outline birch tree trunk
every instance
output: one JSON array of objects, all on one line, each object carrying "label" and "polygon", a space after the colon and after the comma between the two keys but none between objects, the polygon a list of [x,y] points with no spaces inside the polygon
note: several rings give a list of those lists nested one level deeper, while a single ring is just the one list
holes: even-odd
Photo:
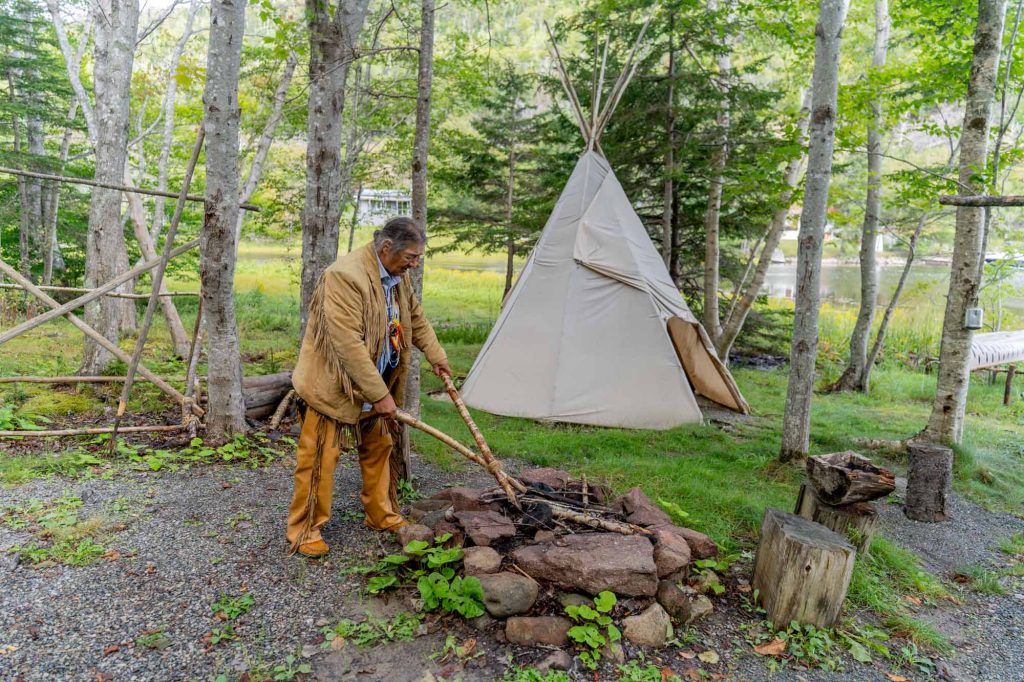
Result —
[{"label": "birch tree trunk", "polygon": [[[720,226],[721,204],[724,182],[724,173],[728,159],[730,119],[727,82],[731,74],[731,56],[727,51],[717,57],[719,87],[723,100],[716,118],[717,137],[710,162],[711,168],[704,223],[705,235],[703,325],[712,339],[719,339],[722,331],[719,304],[720,260]],[[724,41],[725,50],[730,49],[727,35]],[[713,10],[715,3],[708,3]]]},{"label": "birch tree trunk", "polygon": [[[732,308],[723,325],[722,333],[715,341],[717,353],[722,362],[726,362],[732,347],[739,335],[763,285],[775,251],[778,247],[789,213],[794,192],[799,182],[805,156],[801,155],[789,162],[784,172],[784,178],[787,188],[779,199],[779,207],[774,211],[764,240],[764,244],[752,277],[743,288],[736,303]],[[811,89],[806,89],[802,96],[801,116],[798,125],[800,133],[799,138],[801,146],[806,146],[810,119],[811,99]]]},{"label": "birch tree trunk", "polygon": [[838,71],[842,29],[845,21],[848,5],[846,0],[821,0],[818,19],[815,30],[815,58],[811,92],[812,96],[807,173],[799,233],[794,322],[790,362],[790,373],[786,398],[780,459],[785,462],[795,457],[805,457],[809,449],[809,435],[818,332],[822,243],[827,213],[837,110]]},{"label": "birch tree trunk", "polygon": [[[93,76],[95,107],[93,112],[95,144],[95,177],[98,181],[116,184],[122,184],[127,156],[131,75],[138,29],[139,11],[138,0],[93,0],[94,71]],[[94,288],[129,269],[121,218],[122,192],[94,187],[90,205],[86,255],[85,287]],[[134,325],[135,307],[131,301],[105,297],[85,307],[85,321],[110,341],[117,343],[120,330]],[[90,375],[101,374],[114,358],[111,354],[91,339],[86,339],[81,373]]]},{"label": "birch tree trunk", "polygon": [[[435,0],[422,0],[420,44],[417,81],[418,86],[411,177],[411,196],[412,218],[426,238],[427,232],[427,180],[432,86],[435,13]],[[413,357],[406,385],[405,410],[418,418],[420,411],[420,353],[413,348]],[[425,263],[422,259],[420,265],[411,273],[416,297],[422,302],[423,274]]]},{"label": "birch tree trunk", "polygon": [[[957,443],[961,442],[969,376],[967,366],[973,331],[965,328],[966,309],[976,300],[980,282],[979,263],[983,255],[983,208],[962,206],[957,208],[956,229],[949,287],[943,325],[936,395],[928,425],[918,437],[922,440],[939,443]],[[982,177],[986,171],[989,128],[1001,47],[1006,0],[978,0],[978,17],[961,142],[959,178],[959,195],[979,194],[984,192]]]},{"label": "birch tree trunk", "polygon": [[666,267],[671,267],[673,252],[673,214],[674,180],[675,165],[674,156],[676,142],[675,137],[675,86],[676,71],[674,37],[675,17],[675,12],[670,12],[668,37],[669,43],[667,81],[666,114],[666,125],[667,141],[665,153],[664,170],[665,175],[663,195],[662,236],[662,254]]},{"label": "birch tree trunk", "polygon": [[309,96],[308,102],[305,204],[302,216],[303,246],[302,252],[300,337],[304,332],[313,291],[322,272],[337,258],[338,252],[341,209],[343,204],[340,157],[346,84],[350,65],[354,57],[356,40],[364,22],[369,0],[338,0],[337,6],[332,9],[329,0],[306,0],[306,10],[310,33]]},{"label": "birch tree trunk", "polygon": [[239,203],[238,162],[240,111],[238,99],[238,87],[246,0],[212,0],[204,108],[206,139],[206,210],[200,245],[201,253],[200,271],[204,314],[208,340],[208,394],[207,435],[216,441],[246,430],[238,333],[235,315],[233,284],[236,256],[235,233]]},{"label": "birch tree trunk", "polygon": [[[285,62],[283,71],[273,97],[271,109],[262,131],[247,175],[241,189],[240,198],[240,203],[247,203],[252,196],[262,175],[264,165],[274,140],[274,135],[282,117],[284,103],[297,66],[298,56],[294,50],[290,50]],[[239,211],[235,230],[236,250],[241,238],[241,233],[246,211]]]},{"label": "birch tree trunk", "polygon": [[[513,220],[514,192],[516,177],[515,173],[517,160],[516,137],[513,133],[510,143],[507,166],[507,183],[505,201],[505,218],[508,231],[505,280],[502,301],[507,296],[512,287],[514,270],[515,240]],[[514,102],[510,124],[513,130],[517,127],[516,114],[516,106]]]},{"label": "birch tree trunk", "polygon": [[[877,267],[876,249],[882,204],[882,143],[880,130],[883,124],[881,96],[877,94],[871,101],[872,120],[867,129],[867,187],[865,209],[860,248],[860,272],[861,280],[860,303],[857,319],[851,337],[849,358],[843,373],[830,389],[834,391],[868,391],[867,368],[868,343],[877,303],[879,274]],[[875,34],[872,64],[874,71],[885,67],[890,28],[888,0],[875,0]]]}]

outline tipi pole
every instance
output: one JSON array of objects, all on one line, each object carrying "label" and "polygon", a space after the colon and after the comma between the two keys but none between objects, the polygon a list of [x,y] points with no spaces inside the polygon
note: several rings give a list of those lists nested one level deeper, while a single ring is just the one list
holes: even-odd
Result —
[{"label": "tipi pole", "polygon": [[650,24],[652,17],[648,17],[641,29],[621,73],[614,86],[607,105],[600,115],[597,127],[594,131],[595,140],[599,140],[600,134],[604,130],[626,87],[635,73],[636,67],[635,59],[642,41]]},{"label": "tipi pole", "polygon": [[585,141],[589,145],[591,140],[592,132],[589,128],[580,103],[570,80],[567,69],[558,49],[552,30],[545,20],[544,24],[550,39],[550,43],[556,65],[561,76],[562,82],[578,120]]},{"label": "tipi pole", "polygon": [[170,260],[177,229],[184,211],[192,178],[202,150],[205,136],[205,122],[200,122],[191,157],[184,175],[182,185],[165,239],[164,251],[160,262],[152,274],[151,293],[144,318],[126,374],[110,439],[110,453],[116,452],[117,431],[126,410],[134,379],[148,336],[157,305],[158,298],[167,264]]}]

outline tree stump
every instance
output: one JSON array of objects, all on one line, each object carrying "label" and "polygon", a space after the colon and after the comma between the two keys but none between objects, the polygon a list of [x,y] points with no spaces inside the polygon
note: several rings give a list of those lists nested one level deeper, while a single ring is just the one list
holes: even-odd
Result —
[{"label": "tree stump", "polygon": [[889,495],[895,488],[895,477],[891,471],[872,464],[870,460],[852,451],[848,451],[808,458],[806,466],[809,481],[814,488],[819,499],[827,504],[836,506],[868,501]]},{"label": "tree stump", "polygon": [[798,516],[774,509],[766,509],[756,556],[752,583],[771,621],[783,627],[792,621],[823,627],[831,627],[836,624],[850,583],[856,554],[855,548],[840,535],[819,524]]},{"label": "tree stump", "polygon": [[953,451],[949,448],[938,444],[910,442],[908,446],[909,459],[907,491],[904,512],[907,517],[913,520],[927,522],[940,522],[946,519],[951,488],[953,461]]},{"label": "tree stump", "polygon": [[799,516],[821,524],[848,539],[856,547],[858,554],[867,554],[879,520],[877,509],[872,503],[864,502],[838,506],[827,505],[818,498],[812,487],[805,483],[800,488],[794,513]]}]

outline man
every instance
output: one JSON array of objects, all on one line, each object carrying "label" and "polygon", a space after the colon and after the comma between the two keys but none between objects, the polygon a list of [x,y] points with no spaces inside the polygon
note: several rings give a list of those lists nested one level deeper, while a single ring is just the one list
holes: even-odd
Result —
[{"label": "man", "polygon": [[394,419],[398,405],[402,403],[413,344],[423,352],[437,376],[451,375],[446,355],[414,294],[408,272],[424,257],[425,237],[409,217],[394,218],[375,234],[373,242],[338,259],[323,273],[311,301],[307,326],[292,381],[299,399],[302,427],[296,455],[295,488],[288,516],[287,538],[292,551],[317,559],[330,551],[319,530],[330,517],[334,471],[341,450],[357,446],[362,477],[361,499],[365,512],[364,523],[372,529],[394,531],[407,522],[401,517],[390,462],[399,426]]}]

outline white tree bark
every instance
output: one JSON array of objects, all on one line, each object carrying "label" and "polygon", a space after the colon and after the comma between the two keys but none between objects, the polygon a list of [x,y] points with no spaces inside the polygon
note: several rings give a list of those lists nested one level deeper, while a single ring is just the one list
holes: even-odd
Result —
[{"label": "white tree bark", "polygon": [[662,255],[667,268],[671,268],[672,264],[673,221],[674,183],[675,162],[674,155],[676,142],[675,135],[675,88],[676,68],[674,38],[675,22],[675,12],[669,12],[669,35],[666,110],[666,130],[667,136],[665,153],[664,168],[665,177],[663,191],[662,234]]},{"label": "white tree bark", "polygon": [[[198,0],[191,0],[184,29],[171,54],[167,74],[168,79],[162,107],[163,133],[160,155],[158,161],[158,189],[167,190],[170,152],[174,139],[177,80],[177,72],[187,43],[194,32],[193,27],[196,14],[204,4]],[[165,218],[166,197],[156,197],[154,201],[152,225],[149,229],[150,239],[154,244],[158,242]]]},{"label": "white tree bark", "polygon": [[308,102],[305,205],[302,216],[303,246],[303,264],[300,283],[301,305],[301,336],[304,332],[313,291],[322,272],[337,258],[342,204],[340,152],[347,77],[355,52],[356,39],[364,23],[369,0],[338,0],[337,6],[332,8],[329,0],[306,0],[306,12],[310,33],[309,98]]},{"label": "white tree bark", "polygon": [[[854,390],[868,392],[867,371],[868,343],[877,303],[879,274],[877,267],[876,249],[882,204],[882,149],[881,128],[883,124],[881,96],[876,96],[871,100],[872,120],[867,129],[867,186],[865,208],[859,257],[861,282],[859,311],[851,337],[849,358],[846,367],[831,389],[842,391]],[[888,0],[875,0],[875,34],[872,64],[874,71],[885,67],[890,28]]]},{"label": "white tree bark", "polygon": [[[416,108],[416,119],[412,159],[411,186],[411,198],[412,218],[426,237],[427,233],[427,202],[428,156],[432,91],[434,34],[436,5],[434,0],[421,0],[421,15],[420,47],[417,80],[418,88]],[[418,418],[420,411],[420,353],[413,348],[413,356],[406,385],[405,410]],[[425,264],[422,258],[419,265],[411,274],[417,299],[422,300],[423,272]]]},{"label": "white tree bark", "polygon": [[[722,333],[715,341],[717,351],[721,360],[726,363],[732,346],[742,330],[748,315],[763,285],[772,260],[772,255],[780,243],[790,209],[792,198],[799,181],[806,155],[802,154],[788,163],[784,172],[784,180],[787,186],[779,200],[779,208],[774,211],[764,240],[764,244],[752,277],[738,292],[738,299],[730,311],[723,325]],[[802,96],[801,115],[798,123],[800,144],[806,147],[810,119],[811,99],[811,89],[806,89]]]},{"label": "white tree bark", "polygon": [[[716,138],[710,162],[710,178],[704,222],[705,236],[703,310],[703,325],[713,340],[721,337],[722,329],[719,301],[720,263],[720,220],[725,168],[728,160],[730,119],[727,82],[731,75],[730,41],[727,35],[724,41],[724,52],[717,57],[718,77],[722,100],[721,107],[716,117]],[[712,2],[708,6],[714,11],[716,3]]]},{"label": "white tree bark", "polygon": [[[92,112],[95,155],[95,176],[97,180],[114,184],[123,182],[127,153],[131,77],[139,18],[138,0],[94,0],[92,8],[94,53],[93,85],[96,107]],[[94,288],[128,269],[127,253],[121,219],[122,192],[94,187],[91,198],[86,253],[85,287]],[[120,330],[134,325],[135,309],[133,302],[106,297],[85,308],[85,321],[110,341],[116,342]],[[92,340],[87,338],[81,369],[83,374],[100,374],[114,358],[111,354]],[[84,112],[89,110],[86,97],[80,97]]]},{"label": "white tree bark", "polygon": [[[967,366],[973,331],[965,328],[966,309],[976,300],[980,281],[979,262],[983,255],[983,208],[962,206],[957,208],[956,227],[949,288],[944,316],[936,394],[928,424],[920,436],[922,440],[939,443],[957,443],[961,442],[969,376]],[[988,138],[1002,39],[1006,0],[979,0],[975,41],[961,141],[959,180],[959,194],[964,195],[984,193],[984,184],[978,179],[986,173]]]},{"label": "white tree bark", "polygon": [[238,160],[240,114],[238,87],[245,16],[246,0],[212,0],[206,85],[204,95],[204,118],[206,134],[206,212],[201,238],[201,285],[208,340],[208,392],[207,435],[217,441],[246,430],[238,331],[235,314],[233,286],[236,256],[235,233],[239,208]]},{"label": "white tree bark", "polygon": [[[274,140],[274,135],[282,117],[284,103],[294,74],[298,59],[297,53],[291,49],[285,62],[283,71],[274,94],[270,111],[257,143],[256,150],[240,192],[240,203],[248,202],[254,193],[262,175],[264,165]],[[241,232],[246,212],[239,210],[237,220],[235,235],[236,249],[241,240]]]},{"label": "white tree bark", "polygon": [[812,100],[807,173],[799,236],[794,321],[790,362],[790,372],[785,408],[780,459],[786,461],[795,457],[804,457],[808,454],[812,396],[818,338],[822,244],[827,213],[837,109],[838,71],[842,31],[848,8],[847,0],[821,0],[818,19],[815,30],[815,58],[812,82]]}]

